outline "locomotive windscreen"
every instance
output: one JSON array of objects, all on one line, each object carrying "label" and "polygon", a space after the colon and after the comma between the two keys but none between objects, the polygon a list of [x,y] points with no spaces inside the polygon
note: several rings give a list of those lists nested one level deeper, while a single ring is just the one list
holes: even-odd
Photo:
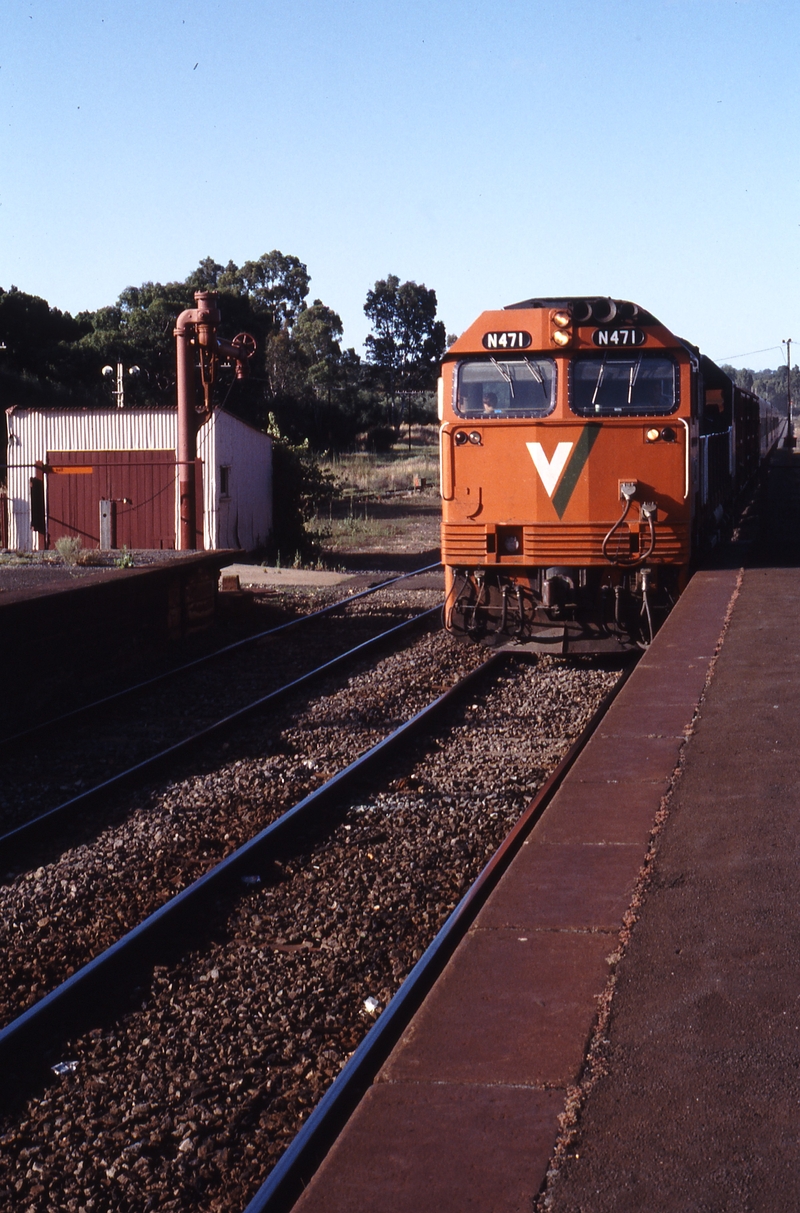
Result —
[{"label": "locomotive windscreen", "polygon": [[555,367],[552,359],[537,357],[522,357],[514,359],[499,359],[493,358],[461,362],[458,366],[456,412],[465,417],[541,417],[551,412],[555,402]]},{"label": "locomotive windscreen", "polygon": [[678,366],[668,357],[641,354],[629,356],[602,356],[577,358],[571,363],[569,380],[570,410],[581,416],[610,415],[662,415],[674,412],[678,406]]}]

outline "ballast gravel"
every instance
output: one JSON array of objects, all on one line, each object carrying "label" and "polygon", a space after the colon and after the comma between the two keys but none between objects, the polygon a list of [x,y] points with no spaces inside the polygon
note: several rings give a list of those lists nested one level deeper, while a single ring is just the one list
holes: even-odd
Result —
[{"label": "ballast gravel", "polygon": [[[186,670],[131,697],[110,703],[87,717],[56,723],[32,738],[3,748],[3,780],[0,789],[0,834],[84,793],[88,789],[145,760],[294,679],[411,616],[441,604],[441,591],[402,586],[378,591],[371,597],[359,599],[326,616],[301,622],[286,631],[264,637],[218,659]],[[41,709],[45,716],[56,715],[67,706],[43,694]],[[199,769],[196,750],[182,763],[185,771]],[[214,765],[218,765],[217,744],[211,740],[209,753]],[[306,609],[324,605],[326,595],[320,595],[317,603],[305,602]],[[147,677],[155,671],[150,666],[135,677]],[[172,776],[181,758],[172,759]],[[275,617],[267,605],[267,615]]]},{"label": "ballast gravel", "polygon": [[[441,732],[401,768],[387,769],[384,789],[351,806],[327,836],[306,854],[291,855],[246,885],[222,922],[173,968],[159,967],[139,993],[139,1008],[66,1044],[61,1060],[69,1064],[44,1093],[0,1124],[0,1202],[16,1210],[102,1213],[108,1210],[207,1210],[212,1213],[242,1209],[471,882],[619,674],[618,670],[545,658],[502,663]],[[121,882],[139,917],[147,899],[140,858],[149,854],[150,871],[172,870],[176,852],[190,863],[176,867],[178,884],[293,802],[385,731],[486,655],[433,634],[318,700],[276,734],[255,725],[234,762],[166,791],[95,845],[13,885],[15,911],[24,915],[26,896],[35,901],[40,921],[58,917],[61,904],[73,921],[83,894],[65,897],[73,884],[85,891],[100,883],[95,910],[104,922],[95,932],[89,912],[74,937],[84,955],[105,945],[121,907],[102,915],[109,887]],[[14,998],[24,997],[26,974],[20,967]],[[40,969],[50,951],[30,949]],[[40,975],[42,990],[58,975]]]},{"label": "ballast gravel", "polygon": [[67,851],[56,862],[22,873],[0,888],[0,946],[6,961],[0,970],[0,1027],[22,1012],[210,868],[396,727],[400,722],[485,659],[483,651],[455,646],[440,633],[419,638],[409,631],[405,647],[348,679],[344,673],[328,679],[316,700],[296,699],[275,714],[243,723],[232,740],[218,746],[219,767],[121,799],[125,819],[104,830],[94,840]]}]

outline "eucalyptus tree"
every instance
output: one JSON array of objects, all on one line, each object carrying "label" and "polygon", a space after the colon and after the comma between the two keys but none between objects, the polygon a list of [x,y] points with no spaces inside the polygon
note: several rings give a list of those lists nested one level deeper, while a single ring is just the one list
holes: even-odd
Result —
[{"label": "eucalyptus tree", "polygon": [[446,332],[444,324],[436,319],[437,303],[435,291],[413,281],[401,283],[397,275],[388,275],[386,279],[376,281],[374,288],[368,292],[364,312],[372,323],[372,332],[365,340],[368,360],[376,369],[390,403],[390,420],[393,425],[396,401],[399,395],[410,407],[411,394],[432,390],[438,371],[438,365],[445,350]]}]

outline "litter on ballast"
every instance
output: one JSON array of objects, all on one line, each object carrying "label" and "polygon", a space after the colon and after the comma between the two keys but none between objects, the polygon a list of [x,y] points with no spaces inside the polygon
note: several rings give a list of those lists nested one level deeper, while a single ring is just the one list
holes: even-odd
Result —
[{"label": "litter on ballast", "polygon": [[79,1060],[69,1060],[57,1063],[52,1066],[51,1067],[52,1072],[57,1075],[62,1075],[76,1071],[79,1065]]},{"label": "litter on ballast", "polygon": [[380,1001],[373,996],[369,996],[364,1001],[364,1008],[369,1014],[374,1015],[380,1008]]},{"label": "litter on ballast", "polygon": [[242,883],[248,886],[258,886],[261,882],[261,875],[245,875],[240,878]]}]

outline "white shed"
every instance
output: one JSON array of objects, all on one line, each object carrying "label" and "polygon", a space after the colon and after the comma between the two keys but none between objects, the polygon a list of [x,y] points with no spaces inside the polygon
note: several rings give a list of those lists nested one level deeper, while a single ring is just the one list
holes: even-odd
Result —
[{"label": "white shed", "polygon": [[[113,516],[114,545],[135,548],[175,548],[179,522],[176,465],[177,409],[113,409],[91,410],[8,408],[8,547],[23,550],[52,546],[61,535],[80,536],[85,547],[99,547],[101,508]],[[272,439],[223,410],[216,410],[198,431],[197,548],[239,548],[252,551],[266,543],[272,528]]]}]

